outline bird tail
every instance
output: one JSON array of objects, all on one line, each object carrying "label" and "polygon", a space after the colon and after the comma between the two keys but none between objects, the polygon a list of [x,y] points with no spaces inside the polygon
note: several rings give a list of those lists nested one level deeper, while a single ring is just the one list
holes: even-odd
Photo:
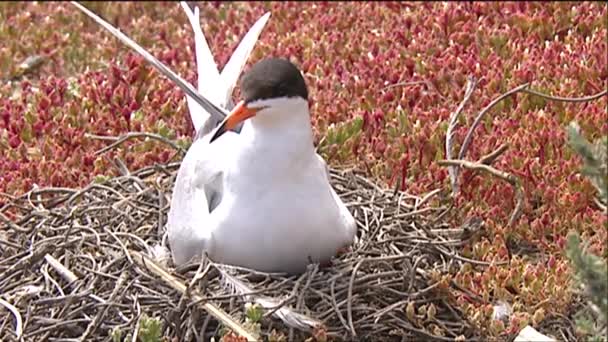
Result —
[{"label": "bird tail", "polygon": [[[220,74],[200,24],[200,13],[197,5],[192,9],[184,2],[180,2],[182,7],[187,16],[194,33],[198,91],[213,103],[224,109],[229,109],[233,105],[231,99],[233,90],[242,71],[260,35],[270,16],[270,12],[266,13],[256,21],[241,41]],[[187,101],[192,122],[198,136],[206,134],[214,128],[223,118],[212,115],[191,97],[186,95]]]}]

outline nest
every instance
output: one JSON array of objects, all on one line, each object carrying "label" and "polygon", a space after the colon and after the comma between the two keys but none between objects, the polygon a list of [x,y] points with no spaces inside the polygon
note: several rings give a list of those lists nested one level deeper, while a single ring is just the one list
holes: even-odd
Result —
[{"label": "nest", "polygon": [[[311,265],[305,273],[298,276],[260,273],[214,263],[207,259],[180,269],[173,268],[162,251],[164,228],[173,183],[179,163],[149,167],[79,189],[55,188],[35,189],[20,197],[11,198],[0,211],[0,289],[0,341],[63,340],[110,341],[113,337],[142,336],[151,321],[145,316],[159,319],[161,335],[177,341],[206,341],[227,334],[246,338],[304,340],[312,336],[318,340],[443,340],[478,338],[479,333],[454,306],[456,292],[463,291],[450,278],[467,260],[458,253],[481,222],[455,229],[445,223],[449,205],[441,205],[439,189],[423,197],[382,188],[353,170],[331,170],[332,183],[359,223],[358,238],[352,249],[336,258],[330,267]],[[262,309],[252,309],[250,303],[256,303]]]}]

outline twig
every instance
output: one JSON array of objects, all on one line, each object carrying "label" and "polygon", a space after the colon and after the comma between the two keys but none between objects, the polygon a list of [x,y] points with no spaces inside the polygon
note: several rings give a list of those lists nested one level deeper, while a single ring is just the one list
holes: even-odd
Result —
[{"label": "twig", "polygon": [[64,280],[70,284],[73,284],[78,278],[76,275],[62,264],[59,261],[49,254],[46,254],[44,257],[48,264],[64,278]]},{"label": "twig", "polygon": [[185,154],[185,150],[174,142],[160,135],[152,133],[140,132],[129,132],[119,137],[107,136],[102,136],[91,134],[85,133],[85,137],[87,138],[110,141],[114,141],[115,142],[95,152],[95,155],[99,155],[104,153],[112,149],[130,139],[143,137],[153,139],[164,143],[170,146],[180,152]]},{"label": "twig", "polygon": [[525,197],[519,180],[515,177],[509,174],[495,169],[489,166],[509,147],[503,143],[499,148],[487,155],[482,157],[478,162],[471,162],[463,160],[471,141],[474,131],[485,114],[501,101],[508,97],[520,91],[532,95],[539,96],[546,99],[554,101],[571,102],[586,102],[595,100],[608,94],[608,89],[597,94],[589,96],[577,98],[567,98],[548,95],[534,90],[528,89],[530,83],[525,83],[499,96],[479,112],[467,133],[458,155],[459,162],[453,163],[448,163],[451,158],[451,150],[452,146],[451,141],[457,117],[468,98],[469,92],[468,84],[464,99],[461,104],[451,116],[446,136],[446,157],[448,160],[439,161],[439,165],[448,166],[452,188],[453,196],[457,191],[457,181],[458,171],[457,166],[461,166],[475,170],[482,170],[506,181],[513,185],[515,189],[516,204],[509,221],[511,227],[520,216]]},{"label": "twig", "polygon": [[[186,291],[187,287],[185,284],[170,274],[148,257],[136,251],[130,250],[129,252],[133,257],[132,259],[141,267],[146,269],[152,272],[159,277],[163,281],[182,294]],[[203,303],[202,305],[205,310],[223,324],[239,335],[244,337],[249,341],[255,341],[258,339],[234,319],[220,308],[210,303]],[[201,300],[203,297],[196,293],[192,293],[191,296],[194,300]]]},{"label": "twig", "polygon": [[472,138],[473,132],[485,114],[498,103],[508,97],[520,91],[532,95],[538,96],[552,101],[569,102],[575,103],[592,101],[608,94],[608,89],[596,94],[589,96],[577,98],[570,98],[548,95],[528,88],[531,83],[525,83],[503,94],[494,100],[479,113],[475,119],[465,138],[464,142],[460,150],[458,157],[459,159],[463,159]]},{"label": "twig", "polygon": [[180,313],[186,305],[186,302],[190,295],[192,289],[196,282],[197,282],[205,277],[211,269],[211,264],[207,264],[203,272],[203,267],[205,264],[205,254],[202,253],[203,258],[199,261],[199,265],[194,276],[193,276],[186,289],[180,297],[177,307]]},{"label": "twig", "polygon": [[470,143],[474,131],[481,121],[484,115],[496,105],[503,100],[508,97],[519,92],[528,87],[531,83],[525,83],[501,95],[490,103],[483,109],[479,113],[475,119],[472,125],[469,129],[466,135],[458,155],[458,159],[463,159]]},{"label": "twig", "polygon": [[125,281],[126,277],[124,273],[122,273],[115,285],[115,286],[110,296],[107,301],[108,304],[100,311],[90,323],[85,331],[79,340],[82,341],[86,341],[89,335],[97,329],[99,325],[102,321],[107,313],[112,303],[116,297],[118,293],[122,290],[122,286]]},{"label": "twig", "polygon": [[387,90],[393,88],[402,86],[421,85],[421,84],[429,86],[429,81],[425,81],[416,81],[404,82],[400,82],[390,85],[386,86],[380,90]]},{"label": "twig", "polygon": [[[453,147],[452,142],[454,134],[454,129],[456,128],[458,121],[458,116],[460,115],[466,104],[470,99],[477,84],[477,79],[471,76],[467,79],[467,83],[465,89],[465,94],[463,99],[460,104],[454,112],[450,115],[448,128],[447,128],[445,148],[446,148],[446,159],[450,160],[454,158],[452,158]],[[448,172],[449,172],[452,190],[452,196],[456,195],[458,191],[458,168],[454,166],[448,168]]]},{"label": "twig", "polygon": [[596,94],[589,96],[577,98],[570,98],[554,96],[546,94],[530,89],[524,89],[523,92],[550,100],[554,101],[567,102],[577,103],[578,102],[587,102],[595,100],[599,98],[608,94],[608,89]]},{"label": "twig", "polygon": [[501,144],[497,149],[490,153],[480,158],[478,162],[479,163],[487,165],[490,165],[500,156],[508,149],[508,144]]},{"label": "twig", "polygon": [[29,230],[27,230],[21,227],[13,222],[7,217],[2,213],[0,211],[0,221],[4,222],[6,225],[5,227],[15,230],[19,232],[25,233],[29,233]]},{"label": "twig", "polygon": [[352,272],[349,283],[348,287],[347,308],[347,319],[350,330],[353,337],[357,336],[356,330],[355,330],[352,317],[352,306],[353,288],[356,274],[362,263],[367,260],[364,259],[359,261],[355,266]]},{"label": "twig", "polygon": [[0,305],[1,305],[5,307],[14,315],[16,320],[15,331],[16,337],[18,340],[22,338],[21,337],[23,333],[23,321],[18,309],[17,308],[1,298],[0,299]]},{"label": "twig", "polygon": [[598,207],[600,209],[605,212],[608,211],[608,207],[604,204],[597,198],[594,198],[594,202]]},{"label": "twig", "polygon": [[122,176],[129,176],[130,174],[130,170],[129,172],[128,168],[124,162],[120,158],[116,157],[113,160],[114,163],[119,172]]},{"label": "twig", "polygon": [[438,165],[445,166],[456,165],[468,169],[476,171],[483,171],[488,173],[507,182],[513,186],[515,190],[515,206],[509,220],[509,226],[512,226],[519,217],[520,217],[523,206],[524,199],[524,195],[522,187],[518,178],[506,172],[498,170],[488,165],[482,164],[478,162],[474,162],[463,160],[439,160]]}]

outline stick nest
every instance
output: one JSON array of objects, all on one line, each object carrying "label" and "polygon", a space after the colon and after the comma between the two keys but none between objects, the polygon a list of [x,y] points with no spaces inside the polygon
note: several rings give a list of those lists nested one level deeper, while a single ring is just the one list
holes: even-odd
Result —
[{"label": "stick nest", "polygon": [[[112,334],[142,338],[149,323],[145,316],[158,318],[162,335],[171,340],[185,341],[217,339],[228,330],[209,310],[209,306],[217,307],[245,329],[261,339],[324,340],[441,340],[468,339],[480,336],[454,306],[457,293],[463,291],[451,279],[466,260],[458,252],[483,224],[475,220],[460,228],[450,228],[445,220],[450,209],[439,190],[422,197],[381,188],[355,171],[331,171],[332,183],[359,223],[358,238],[351,250],[337,257],[329,267],[311,265],[306,273],[296,276],[260,273],[217,264],[207,259],[180,269],[173,268],[162,248],[169,201],[178,163],[146,168],[77,190],[62,188],[35,189],[20,197],[11,198],[0,213],[0,279],[1,306],[0,341],[64,340],[112,341]],[[263,316],[251,319],[251,302],[261,304]],[[164,276],[153,270],[152,264],[159,264],[168,274]],[[227,333],[234,338],[239,333]]]}]

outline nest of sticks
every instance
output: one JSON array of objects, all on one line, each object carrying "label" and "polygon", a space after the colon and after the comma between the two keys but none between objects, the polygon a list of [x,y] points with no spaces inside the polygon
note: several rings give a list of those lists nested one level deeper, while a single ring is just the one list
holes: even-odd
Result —
[{"label": "nest of sticks", "polygon": [[332,183],[359,223],[358,238],[351,250],[335,259],[330,267],[310,266],[307,272],[298,276],[261,273],[214,263],[205,258],[195,264],[175,269],[163,248],[166,216],[178,163],[148,167],[132,173],[123,169],[123,175],[79,189],[55,188],[35,189],[19,197],[11,198],[0,211],[0,322],[0,340],[110,341],[119,336],[135,341],[144,334],[149,334],[150,318],[158,319],[161,335],[176,341],[208,341],[211,337],[238,340],[306,340],[354,340],[449,340],[479,337],[478,333],[454,306],[456,292],[463,291],[450,278],[468,260],[460,255],[460,250],[484,226],[480,220],[472,220],[460,228],[450,228],[446,221],[451,206],[441,202],[442,191],[437,190],[421,197],[380,187],[353,170],[331,170]]}]

